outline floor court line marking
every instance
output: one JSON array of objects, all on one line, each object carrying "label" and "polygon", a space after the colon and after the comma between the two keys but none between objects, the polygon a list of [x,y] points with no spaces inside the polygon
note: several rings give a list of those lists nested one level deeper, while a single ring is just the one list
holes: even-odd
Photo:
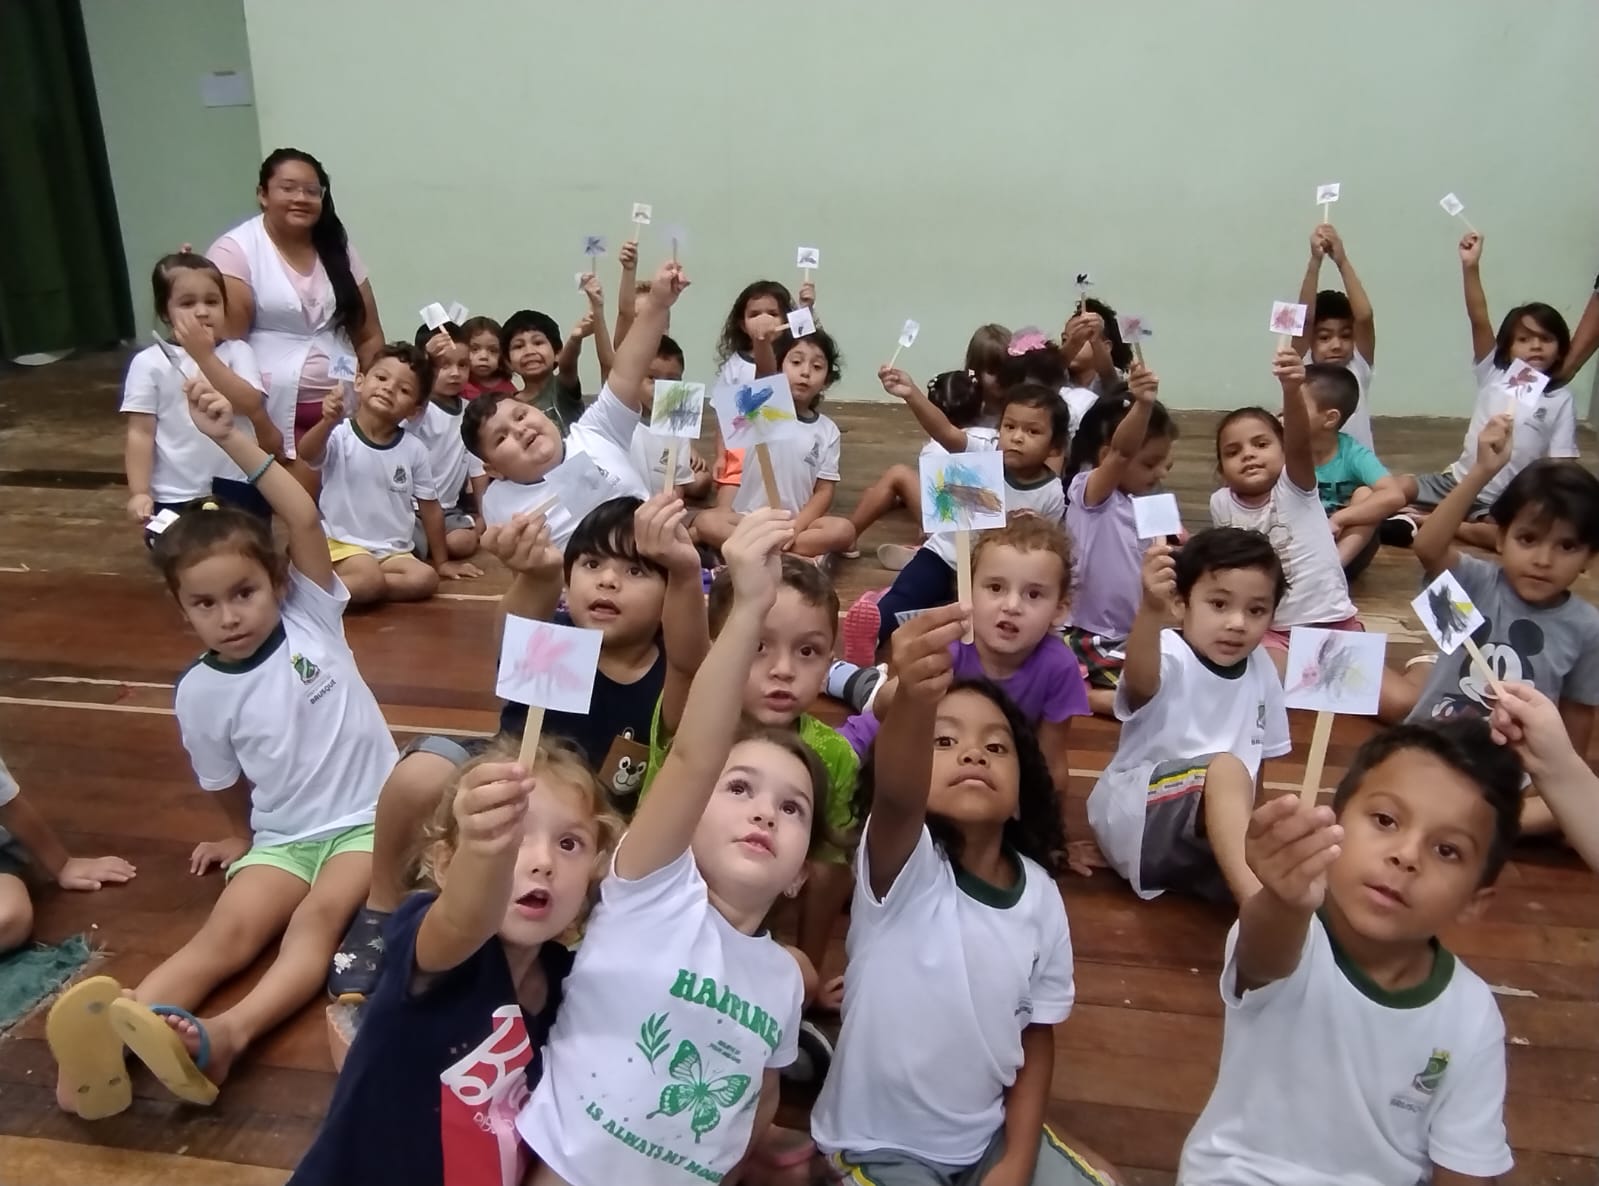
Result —
[{"label": "floor court line marking", "polygon": [[57,675],[54,676],[30,677],[29,682],[40,682],[57,684],[103,686],[161,689],[172,689],[175,685],[168,682],[155,682]]}]

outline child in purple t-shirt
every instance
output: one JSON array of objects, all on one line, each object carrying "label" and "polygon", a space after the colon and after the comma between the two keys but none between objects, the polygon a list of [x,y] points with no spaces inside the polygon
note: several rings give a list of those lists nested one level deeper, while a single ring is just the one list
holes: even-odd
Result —
[{"label": "child in purple t-shirt", "polygon": [[1156,399],[1158,376],[1138,362],[1129,373],[1127,392],[1104,397],[1084,414],[1062,477],[1067,487],[1066,529],[1078,560],[1079,582],[1072,595],[1066,639],[1088,683],[1088,700],[1094,712],[1112,717],[1115,692],[1124,659],[1124,646],[1140,601],[1144,545],[1136,534],[1132,498],[1156,492],[1169,469],[1177,428],[1164,407]]},{"label": "child in purple t-shirt", "polygon": [[[1039,516],[1019,514],[1004,527],[979,535],[973,554],[973,643],[952,643],[955,679],[986,678],[998,684],[1038,730],[1038,737],[1057,792],[1064,793],[1069,779],[1068,732],[1071,718],[1090,713],[1084,680],[1072,654],[1056,633],[1066,611],[1072,564],[1069,545],[1058,524]],[[840,730],[858,754],[864,755],[876,736],[880,720],[870,709],[848,719]],[[886,708],[895,693],[896,680],[890,679],[877,691],[871,708]]]}]

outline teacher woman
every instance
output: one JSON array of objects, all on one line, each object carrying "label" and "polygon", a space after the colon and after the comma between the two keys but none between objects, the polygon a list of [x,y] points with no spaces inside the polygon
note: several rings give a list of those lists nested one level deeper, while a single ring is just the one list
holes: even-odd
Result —
[{"label": "teacher woman", "polygon": [[293,401],[296,405],[295,440],[320,419],[322,401],[337,382],[328,373],[334,359],[353,354],[361,368],[383,344],[382,328],[366,271],[335,211],[328,175],[317,158],[295,148],[279,148],[266,157],[260,168],[257,195],[261,213],[220,236],[207,253],[225,278],[228,336],[246,339],[256,355],[270,402]]}]

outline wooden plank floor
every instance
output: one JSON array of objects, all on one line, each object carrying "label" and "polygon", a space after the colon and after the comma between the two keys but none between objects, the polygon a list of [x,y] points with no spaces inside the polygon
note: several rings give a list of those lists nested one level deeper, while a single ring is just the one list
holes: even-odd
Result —
[{"label": "wooden plank floor", "polygon": [[[194,843],[220,835],[221,816],[195,787],[171,717],[171,684],[197,650],[121,515],[121,427],[115,412],[122,358],[108,354],[0,379],[0,752],[75,852],[119,852],[140,866],[135,883],[90,896],[40,889],[37,934],[51,941],[84,930],[103,951],[103,971],[132,983],[199,926],[220,888],[220,878],[190,878],[185,861]],[[1129,1183],[1170,1183],[1183,1137],[1209,1094],[1222,1028],[1216,979],[1227,916],[1220,910],[1170,897],[1142,904],[1111,874],[1063,882],[1077,959],[1078,1007],[1060,1032],[1051,1117],[1122,1167]],[[312,1135],[333,1086],[320,1006],[314,1005],[255,1050],[208,1111],[177,1106],[146,1076],[136,1077],[136,1105],[121,1117],[89,1125],[53,1106],[53,1071],[37,1014],[0,1041],[0,1181],[280,1181]],[[1483,921],[1445,938],[1488,982],[1516,990],[1499,998],[1510,1034],[1508,1120],[1520,1184],[1599,1183],[1599,883],[1558,845],[1524,845],[1500,881],[1501,890]],[[505,574],[497,571],[429,603],[350,617],[348,635],[396,733],[492,729],[492,609]],[[846,475],[840,501],[847,509],[870,476],[914,455],[920,440],[902,408],[836,403],[829,410],[845,433]],[[1355,591],[1370,626],[1392,632],[1393,655],[1414,653],[1421,641],[1404,608],[1415,590],[1416,567],[1407,553],[1385,551]],[[1408,418],[1377,423],[1384,455],[1394,469],[1437,468],[1455,455],[1462,423]],[[1213,476],[1210,415],[1186,413],[1173,484],[1191,525],[1201,523]],[[1076,724],[1067,828],[1085,836],[1084,798],[1115,745],[1115,726],[1099,720]],[[846,565],[839,580],[844,598],[887,581],[869,546],[913,539],[914,525],[900,514],[868,537],[868,559]],[[1369,726],[1340,719],[1327,763],[1334,780]],[[1268,766],[1268,779],[1295,783],[1303,765],[1300,753]],[[1308,745],[1309,721],[1294,715],[1295,742]],[[237,997],[249,975],[222,995]]]}]

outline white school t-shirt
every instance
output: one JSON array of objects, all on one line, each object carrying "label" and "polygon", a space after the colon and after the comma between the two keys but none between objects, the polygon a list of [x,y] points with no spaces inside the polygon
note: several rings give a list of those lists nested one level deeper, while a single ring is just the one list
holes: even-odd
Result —
[{"label": "white school t-shirt", "polygon": [[691,439],[652,432],[645,423],[640,422],[634,429],[630,446],[630,459],[634,471],[641,476],[649,491],[648,497],[662,492],[665,487],[666,469],[672,444],[676,443],[677,453],[673,486],[687,485],[695,479],[690,459],[694,443]]},{"label": "white school t-shirt", "polygon": [[[1017,485],[1006,475],[1006,500],[1007,516],[1019,512],[1030,512],[1053,523],[1062,523],[1065,511],[1065,498],[1060,479],[1055,473],[1047,473],[1043,479],[1027,486]],[[954,568],[956,553],[956,532],[942,532],[931,535],[923,545]]]},{"label": "white school t-shirt", "polygon": [[452,509],[458,505],[468,481],[484,475],[483,462],[467,450],[460,430],[465,404],[457,398],[453,411],[431,398],[423,410],[406,423],[406,430],[415,436],[426,448],[438,499],[444,509]]},{"label": "white school t-shirt", "polygon": [[1255,778],[1262,760],[1289,754],[1291,745],[1282,683],[1269,656],[1260,646],[1225,675],[1204,661],[1176,629],[1166,628],[1160,634],[1160,684],[1155,697],[1133,711],[1125,681],[1118,687],[1113,708],[1121,726],[1116,752],[1096,782],[1087,802],[1088,819],[1103,855],[1143,899],[1157,897],[1161,891],[1144,889],[1140,875],[1144,823],[1150,794],[1149,776],[1158,764],[1225,752],[1237,758]]},{"label": "white school t-shirt", "polygon": [[[199,375],[198,365],[181,347],[171,344],[184,376],[180,378],[159,346],[151,345],[137,354],[128,366],[120,412],[155,415],[155,447],[150,494],[155,502],[178,503],[211,494],[214,477],[242,481],[247,476],[230,460],[220,446],[195,428],[182,387],[184,379]],[[242,340],[226,339],[215,345],[218,360],[259,391],[264,385],[252,348]],[[269,418],[283,434],[286,454],[293,458],[293,403],[281,408],[268,407]],[[234,424],[253,441],[256,437],[248,418],[237,416]]]},{"label": "white school t-shirt", "polygon": [[864,836],[856,852],[855,887],[848,932],[843,1025],[831,1069],[812,1113],[812,1136],[823,1152],[886,1149],[949,1165],[976,1164],[1004,1123],[1004,1096],[1023,1064],[1022,1031],[1030,1024],[1052,1025],[1067,1019],[1075,999],[1072,953],[1066,913],[1058,887],[1041,866],[1015,853],[1019,878],[1010,890],[988,885],[960,871],[938,850],[925,826],[911,855],[882,900],[871,893]]},{"label": "white school t-shirt", "polygon": [[1067,446],[1068,450],[1080,427],[1084,416],[1098,401],[1100,397],[1097,391],[1091,388],[1068,385],[1059,389],[1060,396],[1067,405],[1070,414]]},{"label": "white school t-shirt", "polygon": [[1246,506],[1227,486],[1214,491],[1210,499],[1212,524],[1254,530],[1265,534],[1277,552],[1287,576],[1289,587],[1273,618],[1274,629],[1342,622],[1357,614],[1318,488],[1314,483],[1308,491],[1296,487],[1285,465],[1266,501],[1259,506]]},{"label": "white school t-shirt", "polygon": [[544,1074],[517,1119],[517,1131],[539,1158],[571,1186],[676,1186],[697,1180],[716,1182],[741,1159],[749,1143],[764,1071],[789,1065],[796,1058],[803,989],[794,958],[771,937],[741,934],[716,910],[688,852],[666,866],[634,881],[611,872],[601,883],[600,895],[563,988],[562,1006],[544,1049]]},{"label": "white school t-shirt", "polygon": [[1320,918],[1313,918],[1296,970],[1286,978],[1240,995],[1236,990],[1238,923],[1230,930],[1220,988],[1226,1007],[1223,1048],[1215,1086],[1183,1149],[1179,1179],[1187,1186],[1407,1186],[1429,1180],[1433,1164],[1470,1177],[1490,1178],[1510,1171],[1513,1161],[1503,1122],[1506,1076],[1503,1021],[1489,986],[1440,946],[1430,981],[1400,993],[1385,993],[1338,953]]},{"label": "white school t-shirt", "polygon": [[[965,438],[964,452],[990,452],[998,449],[998,429],[993,427],[974,426],[963,430]],[[919,452],[919,461],[931,456],[944,457],[950,456],[950,451],[934,440],[928,438]]]},{"label": "white school t-shirt", "polygon": [[1510,457],[1506,465],[1493,477],[1478,496],[1478,503],[1492,503],[1521,469],[1539,458],[1578,458],[1574,404],[1569,386],[1543,392],[1534,408],[1522,405],[1505,387],[1506,369],[1494,366],[1492,354],[1474,365],[1479,391],[1460,455],[1448,470],[1459,483],[1475,463],[1479,433],[1491,417],[1513,411],[1514,421]]},{"label": "white school t-shirt", "polygon": [[233,787],[241,775],[251,784],[251,823],[254,848],[310,839],[373,822],[379,792],[398,759],[397,749],[375,698],[363,680],[344,635],[342,617],[350,596],[336,576],[329,592],[291,566],[278,629],[251,658],[232,664],[208,652],[179,678],[174,706],[181,734],[199,785],[210,792]]},{"label": "white school t-shirt", "polygon": [[[1346,420],[1340,431],[1349,435],[1375,453],[1372,435],[1372,424],[1369,401],[1369,391],[1374,372],[1372,364],[1356,350],[1344,367],[1356,378],[1359,394],[1356,410]],[[1307,349],[1301,359],[1308,365],[1314,361]]]},{"label": "white school t-shirt", "polygon": [[[819,481],[840,481],[841,434],[834,422],[822,413],[816,413],[808,420],[801,414],[797,419],[798,429],[793,437],[771,442],[768,446],[775,484],[782,508],[798,513],[810,499]],[[765,507],[767,502],[757,448],[745,447],[741,482],[733,504],[734,511],[743,514]]]},{"label": "white school t-shirt", "polygon": [[426,446],[415,436],[399,428],[394,439],[386,445],[376,445],[350,420],[341,421],[330,433],[320,467],[322,483],[319,501],[325,533],[330,540],[359,546],[380,557],[414,551],[415,501],[438,498]]}]

